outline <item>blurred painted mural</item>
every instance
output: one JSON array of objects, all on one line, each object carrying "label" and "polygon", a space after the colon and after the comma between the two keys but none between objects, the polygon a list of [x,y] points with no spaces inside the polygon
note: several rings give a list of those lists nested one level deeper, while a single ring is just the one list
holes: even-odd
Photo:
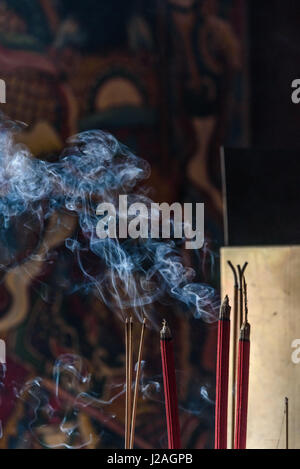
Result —
[{"label": "blurred painted mural", "polygon": [[[206,246],[200,253],[187,261],[193,264],[199,280],[218,287],[218,259],[214,251],[222,242],[222,204],[220,192],[219,146],[225,143],[240,145],[247,143],[247,36],[245,4],[243,0],[130,0],[84,0],[2,0],[0,4],[0,75],[7,83],[7,103],[0,106],[6,115],[27,125],[18,135],[18,140],[28,146],[35,157],[54,161],[58,159],[67,138],[79,131],[98,128],[108,130],[151,164],[151,197],[158,201],[196,201],[206,203]],[[31,262],[22,264],[29,277],[17,283],[15,267],[1,272],[0,299],[0,332],[7,344],[7,370],[1,391],[2,448],[78,447],[99,448],[122,447],[124,362],[123,324],[98,299],[83,292],[65,296],[58,281],[65,277],[76,283],[77,267],[64,248],[64,239],[77,228],[76,222],[51,241],[53,246],[44,266],[37,271]],[[177,361],[183,446],[189,448],[208,448],[213,446],[214,387],[216,327],[188,317],[185,311],[166,307],[164,313],[169,318],[177,339]],[[165,447],[166,437],[157,331],[152,331],[147,339],[137,426],[138,446]],[[89,394],[89,402],[78,410],[70,400],[56,398],[53,378],[72,396],[84,391]],[[22,247],[22,229],[14,235]]]}]

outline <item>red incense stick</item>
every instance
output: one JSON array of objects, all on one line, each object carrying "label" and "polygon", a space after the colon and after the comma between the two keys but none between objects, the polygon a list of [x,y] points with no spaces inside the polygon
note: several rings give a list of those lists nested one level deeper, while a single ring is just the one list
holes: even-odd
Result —
[{"label": "red incense stick", "polygon": [[246,449],[247,429],[248,399],[250,352],[250,325],[248,322],[247,297],[246,284],[244,279],[245,299],[245,321],[242,326],[241,329],[239,344],[238,361],[237,384],[237,393],[236,416],[235,449]]},{"label": "red incense stick", "polygon": [[248,399],[249,369],[250,345],[250,326],[248,323],[244,323],[241,329],[241,334],[239,344],[238,364],[237,387],[237,397],[236,420],[235,449],[246,449],[247,425]]},{"label": "red incense stick", "polygon": [[231,448],[234,449],[235,427],[235,421],[236,399],[236,380],[237,368],[236,364],[238,352],[238,336],[239,312],[238,293],[239,289],[238,282],[238,276],[236,270],[231,261],[228,261],[228,265],[229,265],[232,271],[234,279],[234,289],[233,308],[233,312],[232,345],[232,365],[231,388],[230,390],[231,398]]},{"label": "red incense stick", "polygon": [[181,449],[180,430],[178,411],[178,403],[175,370],[174,360],[173,341],[171,333],[166,321],[163,321],[163,326],[160,332],[161,344],[161,351],[163,375],[165,402],[168,438],[168,449]]},{"label": "red incense stick", "polygon": [[227,295],[221,307],[218,326],[217,362],[216,383],[216,396],[215,419],[215,449],[227,449],[227,427],[228,405],[228,390],[229,368],[229,357],[230,335],[230,313],[231,309],[228,296]]}]

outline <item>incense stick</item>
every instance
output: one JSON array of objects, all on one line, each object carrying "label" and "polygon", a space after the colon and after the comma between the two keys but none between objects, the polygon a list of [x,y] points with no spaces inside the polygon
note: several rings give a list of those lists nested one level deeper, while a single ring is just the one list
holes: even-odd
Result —
[{"label": "incense stick", "polygon": [[126,317],[125,326],[125,366],[126,376],[125,399],[125,449],[129,449],[129,440],[130,424],[129,411],[130,413],[129,398],[129,386],[130,388],[129,379],[129,323],[127,318]]},{"label": "incense stick", "polygon": [[249,380],[250,340],[250,325],[248,321],[247,286],[244,276],[243,278],[242,276],[244,288],[245,312],[245,320],[241,328],[239,344],[238,364],[237,383],[236,427],[235,440],[235,449],[246,449],[247,429],[248,400]]},{"label": "incense stick", "polygon": [[140,378],[141,371],[142,357],[143,351],[144,339],[146,324],[146,318],[144,318],[142,325],[141,332],[139,348],[137,366],[136,371],[136,375],[134,393],[132,412],[131,420],[130,439],[129,449],[133,449],[134,444],[135,430],[136,418],[137,408],[138,394]]},{"label": "incense stick", "polygon": [[234,449],[235,433],[235,425],[236,403],[236,393],[237,371],[237,360],[239,345],[239,332],[243,322],[243,293],[242,280],[246,269],[248,265],[247,261],[242,268],[238,265],[236,270],[231,261],[228,261],[228,264],[232,271],[234,279],[234,292],[233,315],[233,336],[232,359],[232,368],[231,391],[231,448]]},{"label": "incense stick", "polygon": [[233,313],[233,328],[232,365],[231,393],[231,401],[232,405],[231,418],[231,448],[234,448],[235,422],[236,398],[236,378],[237,370],[236,361],[238,350],[238,279],[236,270],[231,261],[228,261],[228,264],[231,269],[233,273],[234,281],[234,290]]},{"label": "incense stick", "polygon": [[239,313],[240,327],[242,327],[243,321],[244,323],[243,312],[243,280],[245,271],[248,265],[247,261],[241,269],[241,266],[239,265],[237,266],[239,277],[239,290],[240,302]]},{"label": "incense stick", "polygon": [[131,420],[132,404],[132,386],[133,364],[133,320],[131,316],[130,319],[126,318],[125,325],[125,333],[126,355],[126,386],[125,409],[125,449],[129,449],[130,443]]},{"label": "incense stick", "polygon": [[174,358],[173,344],[172,335],[166,321],[163,321],[163,326],[160,333],[161,353],[162,361],[163,377],[164,387],[165,403],[168,438],[168,449],[180,449],[181,447],[180,428],[178,410],[178,403],[176,382]]},{"label": "incense stick", "polygon": [[227,295],[221,307],[218,325],[217,363],[216,382],[216,395],[215,418],[215,449],[221,450],[222,449],[227,449],[227,426],[228,404],[228,386],[229,364],[230,329],[230,313],[231,309],[228,296]]},{"label": "incense stick", "polygon": [[128,367],[128,376],[129,381],[128,394],[128,405],[129,409],[128,416],[128,447],[130,447],[130,436],[131,428],[132,406],[132,393],[133,371],[133,319],[134,318],[130,317],[129,322],[129,332],[128,330],[129,338],[129,345],[128,350],[129,348]]},{"label": "incense stick", "polygon": [[286,450],[290,449],[289,448],[289,400],[286,396],[285,401],[285,412],[286,430]]}]

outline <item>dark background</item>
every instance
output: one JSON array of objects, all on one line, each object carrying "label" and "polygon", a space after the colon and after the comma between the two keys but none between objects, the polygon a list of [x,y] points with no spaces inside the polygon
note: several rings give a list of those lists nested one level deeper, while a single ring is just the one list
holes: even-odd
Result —
[{"label": "dark background", "polygon": [[300,116],[300,107],[291,102],[291,84],[294,79],[299,77],[300,70],[299,59],[300,50],[299,9],[299,2],[292,0],[285,2],[275,0],[271,4],[266,1],[259,2],[257,1],[249,2],[248,8],[249,12],[250,37],[251,105],[251,145],[257,147],[281,148],[299,148],[300,136],[299,130]]}]

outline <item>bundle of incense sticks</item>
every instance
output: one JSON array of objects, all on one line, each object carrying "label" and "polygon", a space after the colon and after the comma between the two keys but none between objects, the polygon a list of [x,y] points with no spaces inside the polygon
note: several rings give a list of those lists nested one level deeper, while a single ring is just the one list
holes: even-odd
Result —
[{"label": "bundle of incense sticks", "polygon": [[221,307],[218,325],[217,363],[216,386],[215,426],[215,449],[227,449],[227,422],[228,400],[228,388],[229,366],[230,327],[230,313],[231,309],[228,296],[227,295]]},{"label": "bundle of incense sticks", "polygon": [[[233,324],[232,367],[231,397],[232,401],[231,443],[231,447],[237,449],[246,449],[248,401],[249,375],[250,343],[250,327],[248,320],[247,287],[245,279],[245,272],[248,262],[242,268],[239,264],[236,269],[230,261],[228,263],[233,273],[234,279],[234,291]],[[215,447],[217,449],[227,449],[227,425],[228,391],[229,357],[230,335],[230,310],[228,297],[226,297],[221,309],[218,327],[217,370],[216,382]]]},{"label": "bundle of incense sticks", "polygon": [[142,325],[140,339],[136,369],[136,373],[134,390],[133,401],[132,400],[132,390],[133,368],[133,319],[131,317],[125,321],[125,334],[126,356],[125,363],[126,361],[126,385],[125,408],[125,449],[133,449],[134,445],[135,433],[136,418],[139,386],[141,371],[144,340],[146,325],[146,319],[144,318]]},{"label": "bundle of incense sticks", "polygon": [[180,428],[178,410],[178,404],[176,380],[175,369],[173,344],[173,340],[171,332],[165,320],[164,319],[160,335],[162,366],[164,387],[165,405],[167,425],[168,441],[168,449],[180,449],[181,447]]}]

